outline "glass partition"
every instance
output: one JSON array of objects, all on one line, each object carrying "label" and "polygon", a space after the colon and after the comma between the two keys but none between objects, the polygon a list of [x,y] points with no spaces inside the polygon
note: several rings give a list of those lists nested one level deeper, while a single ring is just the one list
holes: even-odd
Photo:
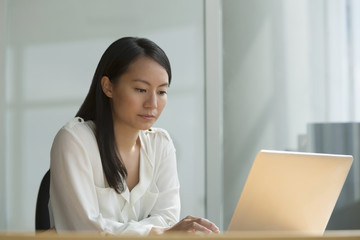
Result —
[{"label": "glass partition", "polygon": [[12,0],[6,2],[7,27],[6,64],[6,103],[5,107],[6,125],[6,155],[5,159],[6,177],[5,200],[5,215],[0,217],[6,221],[5,230],[34,230],[36,197],[41,179],[49,167],[49,153],[53,138],[58,130],[75,115],[89,88],[97,64],[102,54],[110,43],[123,36],[136,36],[149,38],[157,43],[165,50],[172,64],[173,78],[169,91],[168,104],[156,126],[167,129],[171,135],[177,150],[178,168],[181,185],[182,216],[190,214],[204,216],[204,166],[205,162],[204,151],[204,60],[203,1],[199,0],[172,1],[162,0],[149,1],[145,0],[113,0],[107,1],[93,0],[65,1],[49,0]]}]

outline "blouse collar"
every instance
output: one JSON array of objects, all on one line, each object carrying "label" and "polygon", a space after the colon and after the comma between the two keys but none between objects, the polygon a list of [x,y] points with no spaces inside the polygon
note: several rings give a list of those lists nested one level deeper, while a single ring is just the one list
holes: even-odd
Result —
[{"label": "blouse collar", "polygon": [[140,162],[139,179],[139,183],[133,188],[130,193],[128,187],[121,193],[124,199],[132,204],[134,204],[144,195],[148,188],[152,180],[153,177],[154,159],[150,157],[152,156],[151,148],[149,138],[149,130],[144,131],[140,131],[139,136],[141,144],[140,153]]}]

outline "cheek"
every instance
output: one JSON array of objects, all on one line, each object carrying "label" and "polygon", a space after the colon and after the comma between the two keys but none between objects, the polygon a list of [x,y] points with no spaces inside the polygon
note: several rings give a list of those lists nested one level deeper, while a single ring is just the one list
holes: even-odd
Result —
[{"label": "cheek", "polygon": [[113,102],[114,110],[117,111],[123,111],[127,109],[131,110],[139,104],[139,99],[129,94],[125,94],[127,93],[123,94],[120,94],[113,98]]},{"label": "cheek", "polygon": [[123,105],[127,106],[131,108],[130,106],[137,106],[135,105],[139,103],[139,98],[137,98],[131,95],[127,95],[129,96],[125,96],[120,99],[122,105]]},{"label": "cheek", "polygon": [[160,99],[158,103],[158,108],[160,111],[161,113],[165,107],[167,102],[167,98],[165,97],[164,99]]}]

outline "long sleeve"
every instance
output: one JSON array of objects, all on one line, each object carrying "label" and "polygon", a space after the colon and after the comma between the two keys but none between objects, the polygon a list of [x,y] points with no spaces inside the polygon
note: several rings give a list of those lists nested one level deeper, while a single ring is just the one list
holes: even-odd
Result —
[{"label": "long sleeve", "polygon": [[131,234],[144,235],[148,234],[153,226],[168,227],[179,221],[180,209],[179,185],[176,162],[176,152],[170,137],[164,130],[154,131],[150,134],[140,133],[142,147],[140,161],[140,181],[130,193],[127,188],[122,194],[116,193],[113,189],[108,187],[103,171],[99,152],[93,130],[92,125],[77,117],[59,131],[54,140],[51,152],[50,210],[52,214],[54,226],[58,232],[69,231],[89,231],[104,232],[112,234]]},{"label": "long sleeve", "polygon": [[[93,168],[89,159],[88,150],[76,135],[64,128],[56,135],[51,152],[51,175],[50,198],[52,214],[54,219],[55,228],[59,231],[90,231],[105,232],[113,234],[125,233],[146,234],[151,230],[152,224],[143,224],[138,222],[132,221],[124,223],[102,216],[99,208],[99,204],[96,191],[96,187],[94,184],[94,177]],[[102,172],[102,169],[97,170]]]},{"label": "long sleeve", "polygon": [[[157,201],[152,209],[150,213],[152,219],[157,217],[166,222],[168,226],[173,225],[179,221],[180,213],[180,195],[179,191],[180,187],[178,179],[176,157],[176,152],[173,143],[167,133],[168,132],[162,132],[167,138],[163,139],[164,143],[160,144],[164,147],[163,148],[159,157],[160,161],[157,165],[156,184],[159,190],[159,195]],[[147,219],[143,220],[147,222]]]}]

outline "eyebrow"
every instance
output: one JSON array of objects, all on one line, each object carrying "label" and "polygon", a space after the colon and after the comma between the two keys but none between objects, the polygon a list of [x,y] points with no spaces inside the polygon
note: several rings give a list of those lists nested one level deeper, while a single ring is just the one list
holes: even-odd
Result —
[{"label": "eyebrow", "polygon": [[[135,79],[131,81],[136,82],[141,82],[147,85],[151,86],[151,85],[148,81],[140,79]],[[168,88],[169,84],[168,83],[165,83],[161,84],[157,87],[162,87],[167,86]]]}]

